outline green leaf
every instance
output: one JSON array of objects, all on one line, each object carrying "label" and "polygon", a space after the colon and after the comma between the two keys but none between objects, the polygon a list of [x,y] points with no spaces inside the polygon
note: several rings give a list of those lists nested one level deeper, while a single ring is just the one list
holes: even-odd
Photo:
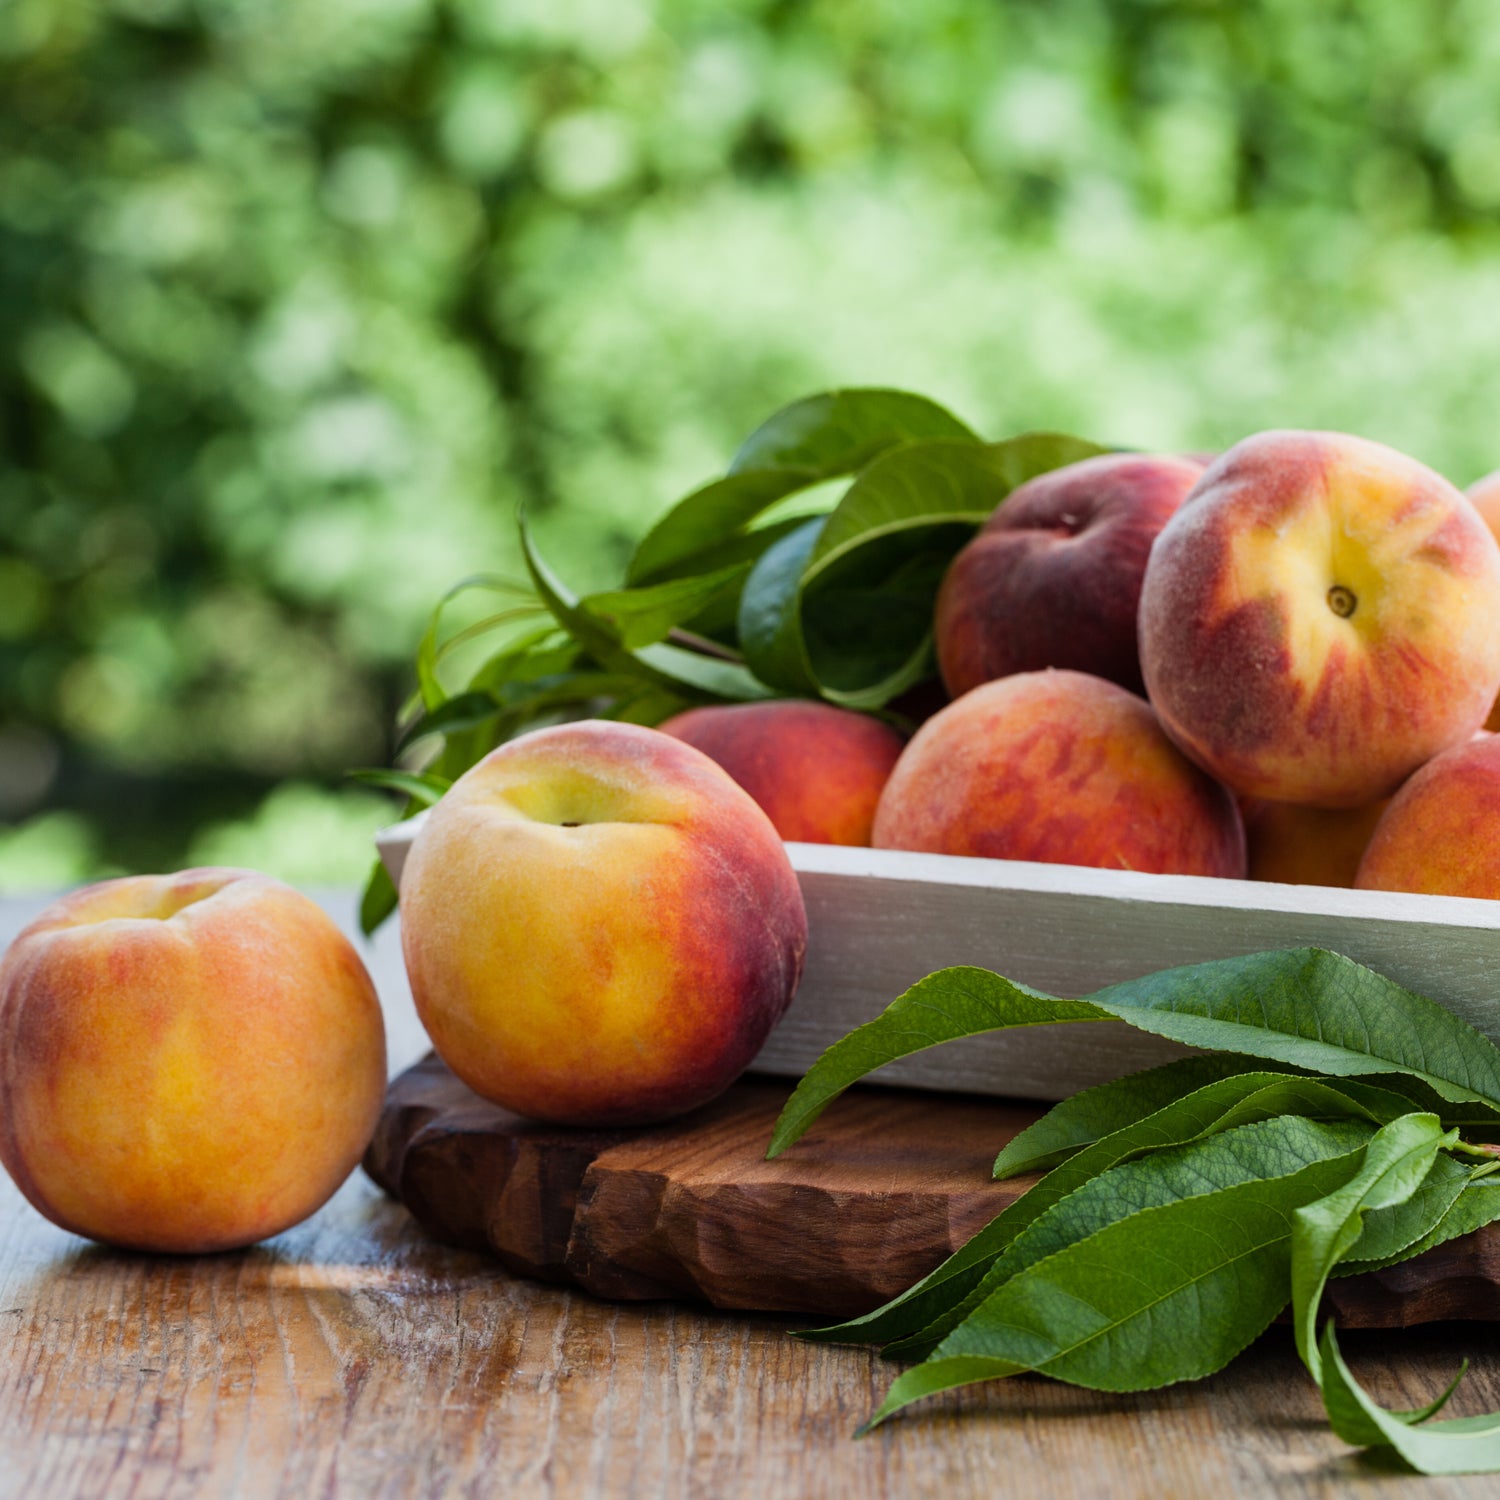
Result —
[{"label": "green leaf", "polygon": [[775,470],[808,471],[826,479],[858,468],[892,445],[935,438],[976,439],[966,425],[930,398],[891,388],[857,387],[836,390],[802,399],[776,412],[745,441],[730,464],[730,474]]},{"label": "green leaf", "polygon": [[367,937],[371,936],[397,908],[398,900],[396,888],[383,863],[377,859],[372,866],[361,897],[359,916],[361,931]]},{"label": "green leaf", "polygon": [[1376,1074],[1365,1075],[1368,1081],[1403,1095],[1411,1101],[1415,1111],[1440,1114],[1447,1126],[1459,1126],[1468,1135],[1485,1141],[1500,1138],[1500,1107],[1475,1100],[1456,1102],[1445,1098],[1429,1085],[1411,1074]]},{"label": "green leaf", "polygon": [[[1061,1181],[1039,1200],[1023,1235],[1017,1236],[1012,1267],[997,1267],[1005,1279],[1127,1215],[1185,1200],[1241,1183],[1284,1176],[1318,1160],[1360,1150],[1382,1127],[1324,1082],[1263,1075],[1249,1092],[1232,1090],[1233,1079],[1207,1086],[1201,1099],[1170,1105],[1149,1132],[1144,1122],[1129,1128],[1130,1141],[1109,1149],[1097,1161],[1102,1170],[1085,1174],[1080,1162],[1065,1164],[1057,1173],[1073,1169],[1071,1181]],[[1322,1112],[1322,1119],[1297,1112],[1304,1106]],[[1162,1142],[1153,1148],[1144,1144],[1152,1135]]]},{"label": "green leaf", "polygon": [[716,549],[746,535],[746,530],[769,506],[795,492],[857,471],[884,451],[901,444],[931,439],[978,441],[963,423],[929,399],[900,391],[869,388],[832,391],[800,400],[774,414],[740,447],[727,477],[700,488],[673,507],[641,540],[628,568],[627,582],[633,585],[707,571]]},{"label": "green leaf", "polygon": [[1014,489],[1038,475],[1111,451],[1100,445],[1064,434],[1032,432],[998,443],[960,444],[930,441],[893,452],[866,468],[828,518],[828,524],[811,559],[812,576],[836,563],[841,557],[879,537],[906,534],[919,527],[941,523],[982,524]]},{"label": "green leaf", "polygon": [[[1078,1237],[1083,1213],[1095,1192],[1119,1193],[1120,1177],[1101,1187],[1101,1176],[1130,1166],[1130,1174],[1143,1177],[1148,1195],[1141,1203],[1169,1200],[1175,1193],[1172,1164],[1180,1153],[1171,1150],[1285,1115],[1314,1119],[1354,1121],[1369,1129],[1407,1112],[1406,1100],[1375,1090],[1360,1099],[1358,1089],[1321,1080],[1270,1073],[1246,1073],[1218,1080],[1085,1149],[1051,1172],[1009,1209],[1011,1242],[991,1263],[960,1298],[948,1292],[947,1306],[934,1311],[930,1323],[886,1353],[902,1357],[924,1356],[989,1292],[1030,1263]],[[1150,1198],[1156,1191],[1165,1191],[1168,1197]],[[1243,1139],[1229,1149],[1243,1149]]]},{"label": "green leaf", "polygon": [[[403,744],[409,744],[433,732],[451,736],[457,731],[487,727],[486,749],[520,731],[562,717],[577,717],[577,709],[600,718],[638,717],[641,722],[655,723],[686,706],[687,700],[650,680],[618,672],[579,670],[536,681],[515,680],[491,692],[462,694],[412,725]],[[444,770],[456,769],[445,761]]]},{"label": "green leaf", "polygon": [[627,586],[644,586],[700,574],[734,562],[754,562],[781,535],[803,522],[804,516],[761,520],[765,512],[794,493],[853,471],[808,477],[795,471],[769,471],[732,475],[714,481],[693,492],[671,509],[641,540],[626,570]]},{"label": "green leaf", "polygon": [[755,673],[784,691],[820,697],[845,707],[877,709],[931,672],[933,608],[941,578],[954,554],[972,534],[972,526],[936,528],[910,546],[903,537],[882,538],[811,582],[811,557],[827,521],[819,517],[766,551],[747,579],[740,603],[737,639]]},{"label": "green leaf", "polygon": [[648,685],[635,693],[621,696],[607,707],[598,710],[596,716],[603,719],[637,724],[653,728],[690,705],[681,695],[667,689]]},{"label": "green leaf", "polygon": [[[451,587],[442,595],[430,614],[427,626],[420,640],[416,658],[416,670],[421,700],[428,710],[438,708],[448,696],[437,675],[437,667],[442,651],[440,644],[441,623],[447,606],[455,599],[467,592],[478,589],[503,593],[528,595],[527,591],[502,575],[490,573],[478,573],[464,578]],[[492,625],[531,612],[523,606],[494,617],[486,625]]]},{"label": "green leaf", "polygon": [[1379,1215],[1373,1215],[1366,1221],[1366,1232],[1351,1252],[1351,1258],[1339,1266],[1339,1275],[1354,1275],[1406,1261],[1433,1247],[1477,1230],[1500,1219],[1500,1178],[1488,1176],[1474,1182],[1468,1169],[1447,1157],[1441,1159],[1422,1191],[1443,1191],[1451,1170],[1459,1178],[1460,1190],[1441,1219],[1417,1239],[1401,1247],[1376,1243],[1380,1235],[1370,1232],[1378,1226]]},{"label": "green leaf", "polygon": [[842,559],[804,588],[798,621],[822,697],[840,705],[869,710],[877,709],[936,671],[932,624],[936,597],[943,577],[957,551],[972,536],[972,528],[933,527],[917,538],[883,537]]},{"label": "green leaf", "polygon": [[1111,1018],[1188,1045],[1256,1057],[1315,1073],[1344,1077],[1404,1073],[1417,1078],[1446,1102],[1500,1104],[1500,1050],[1452,1013],[1340,955],[1315,948],[1267,952],[1170,970],[1106,988],[1082,1000],[1060,1000],[974,967],[937,971],[893,1002],[884,1013],[829,1048],[800,1082],[773,1130],[771,1154],[778,1154],[799,1137],[832,1099],[863,1075],[893,1060],[958,1037],[1017,1026]]},{"label": "green leaf", "polygon": [[816,697],[820,690],[804,643],[797,614],[786,607],[787,600],[796,597],[804,570],[827,520],[820,517],[806,522],[779,540],[761,556],[748,578],[740,600],[737,634],[743,648],[761,679],[782,691]]},{"label": "green leaf", "polygon": [[[1356,1381],[1343,1359],[1331,1319],[1325,1326],[1319,1348],[1324,1403],[1335,1432],[1346,1441],[1359,1446],[1388,1446],[1415,1471],[1428,1475],[1484,1473],[1500,1471],[1500,1412],[1417,1425],[1412,1414],[1388,1412],[1373,1401]],[[1452,1390],[1453,1386],[1426,1411],[1438,1407]]]},{"label": "green leaf", "polygon": [[427,736],[435,734],[448,735],[495,722],[503,712],[503,706],[495,694],[487,692],[465,692],[442,702],[416,719],[407,727],[400,740],[399,748],[404,750]]},{"label": "green leaf", "polygon": [[877,708],[924,676],[930,656],[932,607],[941,578],[953,556],[1018,483],[1037,474],[1105,451],[1096,445],[1055,434],[1028,434],[1000,444],[927,440],[890,450],[864,468],[831,514],[797,530],[763,553],[745,584],[740,607],[739,640],[749,666],[761,679],[786,691],[818,695],[852,708]]},{"label": "green leaf", "polygon": [[1084,1001],[1056,999],[977,967],[962,966],[940,970],[915,984],[876,1018],[830,1046],[801,1080],[776,1121],[766,1157],[774,1159],[800,1138],[833,1099],[864,1075],[896,1059],[944,1042],[992,1030],[1067,1021],[1078,1022],[1109,1019],[1108,1013]]},{"label": "green leaf", "polygon": [[1450,1233],[1443,1234],[1444,1223],[1459,1224],[1454,1213],[1469,1184],[1471,1169],[1450,1155],[1439,1155],[1427,1177],[1409,1199],[1388,1207],[1372,1209],[1365,1214],[1362,1232],[1353,1247],[1340,1259],[1332,1274],[1337,1277],[1346,1277],[1410,1259],[1439,1240],[1464,1231],[1455,1226]]},{"label": "green leaf", "polygon": [[1012,1138],[997,1156],[993,1175],[1000,1180],[1049,1166],[1222,1077],[1260,1069],[1253,1060],[1230,1054],[1212,1054],[1184,1058],[1086,1089],[1052,1107],[1043,1117]]},{"label": "green leaf", "polygon": [[581,607],[579,599],[544,562],[535,546],[523,514],[518,518],[523,555],[539,594],[555,618],[595,660],[612,671],[635,676],[659,686],[686,688],[718,698],[736,701],[769,698],[773,693],[743,666],[660,642],[634,651],[623,645],[610,627]]},{"label": "green leaf", "polygon": [[453,784],[448,778],[428,773],[413,773],[378,768],[357,770],[349,773],[351,779],[385,789],[402,792],[412,802],[424,807],[434,805]]},{"label": "green leaf", "polygon": [[995,1289],[942,1343],[930,1361],[904,1373],[893,1385],[870,1427],[918,1398],[983,1379],[1034,1371],[1098,1390],[1140,1390],[1207,1375],[1222,1367],[1266,1327],[1287,1301],[1292,1213],[1348,1181],[1362,1159],[1363,1135],[1353,1121],[1324,1124],[1284,1116],[1217,1136],[1144,1164],[1135,1173],[1121,1168],[1099,1180],[1083,1226],[1100,1225],[1033,1263]]},{"label": "green leaf", "polygon": [[[1336,1191],[1295,1211],[1292,1235],[1291,1280],[1294,1329],[1298,1351],[1314,1380],[1321,1385],[1322,1373],[1315,1324],[1323,1291],[1336,1265],[1347,1256],[1363,1233],[1365,1212],[1404,1205],[1427,1178],[1440,1151],[1457,1141],[1457,1130],[1446,1131],[1435,1114],[1407,1114],[1384,1125],[1368,1144],[1360,1171]],[[1411,1238],[1415,1239],[1435,1225],[1444,1209],[1438,1208],[1429,1224],[1418,1227]]]},{"label": "green leaf", "polygon": [[738,585],[750,571],[749,562],[722,567],[699,576],[675,579],[655,585],[599,592],[579,600],[579,607],[612,631],[619,644],[634,651],[664,639],[671,630],[696,616]]},{"label": "green leaf", "polygon": [[1500,1049],[1451,1012],[1340,954],[1308,948],[1257,954],[1166,971],[1110,987],[1089,997],[1090,1002],[1139,1028],[1195,1047],[1240,1052],[1339,1077],[1399,1072],[1419,1079],[1446,1101],[1500,1105]]},{"label": "green leaf", "polygon": [[752,566],[771,546],[806,522],[812,512],[802,512],[760,522],[752,529],[699,552],[678,571],[683,578],[696,577],[736,565],[744,568],[740,580],[717,594],[697,612],[683,621],[682,626],[722,646],[738,650],[738,617],[743,588]]},{"label": "green leaf", "polygon": [[664,643],[644,647],[633,657],[644,671],[665,686],[681,688],[729,701],[748,701],[768,699],[776,695],[741,664],[725,661],[676,646]]},{"label": "green leaf", "polygon": [[539,599],[532,604],[514,607],[506,610],[492,613],[457,631],[453,635],[444,637],[437,649],[434,664],[440,664],[463,645],[486,634],[492,633],[502,626],[512,624],[519,620],[547,615],[546,608]]},{"label": "green leaf", "polygon": [[582,648],[550,619],[547,624],[510,641],[476,668],[467,685],[468,690],[492,692],[514,682],[525,682],[562,675],[578,667],[582,658]]},{"label": "green leaf", "polygon": [[[432,771],[416,774],[384,769],[351,772],[352,779],[405,793],[407,799],[400,816],[403,820],[439,800],[451,785],[451,779]],[[359,918],[362,933],[368,938],[397,910],[398,896],[396,888],[383,862],[378,859],[373,863],[361,896]]]}]

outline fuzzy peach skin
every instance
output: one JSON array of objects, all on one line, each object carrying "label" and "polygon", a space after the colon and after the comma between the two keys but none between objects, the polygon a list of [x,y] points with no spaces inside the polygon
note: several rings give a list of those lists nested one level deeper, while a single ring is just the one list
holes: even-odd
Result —
[{"label": "fuzzy peach skin", "polygon": [[658,728],[707,754],[756,800],[783,840],[854,846],[869,845],[875,811],[883,787],[905,744],[904,738],[890,726],[867,715],[827,704],[800,699],[692,709],[664,721]]},{"label": "fuzzy peach skin", "polygon": [[1157,872],[1243,877],[1246,848],[1239,813],[1228,792],[1190,762],[1167,740],[1147,702],[1115,684],[1077,672],[1053,670],[1011,676],[973,689],[919,729],[891,775],[878,811],[873,835],[876,847]]},{"label": "fuzzy peach skin", "polygon": [[1141,660],[1148,693],[1168,733],[1195,760],[1241,795],[1328,807],[1359,807],[1388,795],[1417,767],[1481,726],[1500,688],[1500,549],[1470,502],[1445,480],[1416,461],[1379,444],[1342,434],[1284,431],[1250,437],[1217,459],[1159,536],[1146,571],[1140,610]]},{"label": "fuzzy peach skin", "polygon": [[1204,466],[1190,457],[1114,454],[1095,457],[1045,473],[1017,487],[951,564],[939,589],[935,617],[935,640],[943,681],[955,698],[986,680],[1052,666],[1085,671],[1143,693],[1135,629],[1143,575],[1154,539],[1201,476]]},{"label": "fuzzy peach skin", "polygon": [[1500,469],[1485,476],[1468,487],[1465,493],[1485,521],[1491,532],[1500,542]]},{"label": "fuzzy peach skin", "polygon": [[[1386,798],[1360,808],[1328,809],[1242,798],[1238,801],[1246,830],[1249,878],[1253,880],[1354,888],[1361,859],[1391,799]],[[1475,740],[1490,738],[1489,730],[1476,731]]]},{"label": "fuzzy peach skin", "polygon": [[374,988],[354,948],[315,903],[279,882],[250,871],[209,868],[107,881],[64,896],[18,936],[0,963],[0,1159],[30,1202],[58,1226],[137,1251],[204,1252],[244,1246],[298,1223],[327,1201],[358,1161],[375,1127],[387,1080],[383,1021]]},{"label": "fuzzy peach skin", "polygon": [[[1500,542],[1500,469],[1473,483],[1465,492],[1495,537]],[[1492,731],[1500,731],[1500,698],[1497,698],[1485,722],[1485,729]]]},{"label": "fuzzy peach skin", "polygon": [[400,889],[403,947],[418,1011],[440,1056],[479,1094],[523,1115],[568,1124],[637,1124],[687,1111],[717,1095],[746,1067],[785,1010],[800,979],[808,933],[799,885],[774,827],[749,795],[707,756],[669,735],[623,723],[587,721],[532,732],[502,746],[466,773],[431,811],[409,854]]},{"label": "fuzzy peach skin", "polygon": [[1361,857],[1388,803],[1388,798],[1357,809],[1327,809],[1246,799],[1240,806],[1246,829],[1249,879],[1262,881],[1353,888]]},{"label": "fuzzy peach skin", "polygon": [[1500,736],[1486,735],[1441,754],[1418,771],[1396,794],[1377,826],[1359,866],[1356,882],[1358,888],[1491,898],[1500,898]]}]

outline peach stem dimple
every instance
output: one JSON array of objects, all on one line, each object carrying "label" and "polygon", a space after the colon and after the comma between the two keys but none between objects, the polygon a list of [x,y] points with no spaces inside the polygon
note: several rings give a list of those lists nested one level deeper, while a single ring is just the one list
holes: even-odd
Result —
[{"label": "peach stem dimple", "polygon": [[1326,598],[1330,609],[1341,618],[1349,618],[1354,613],[1357,606],[1357,599],[1352,591],[1341,585],[1334,585],[1328,591]]},{"label": "peach stem dimple", "polygon": [[139,919],[156,920],[169,920],[187,908],[196,905],[214,895],[224,886],[222,882],[207,886],[193,886],[186,889],[168,890],[154,900],[129,914]]}]

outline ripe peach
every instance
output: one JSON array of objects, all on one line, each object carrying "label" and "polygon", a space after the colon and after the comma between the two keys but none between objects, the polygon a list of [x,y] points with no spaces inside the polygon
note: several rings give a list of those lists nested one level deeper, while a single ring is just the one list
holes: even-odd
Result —
[{"label": "ripe peach", "polygon": [[480,1094],[522,1114],[565,1124],[621,1124],[659,1119],[694,1108],[723,1090],[749,1063],[790,1001],[801,974],[808,927],[797,880],[771,822],[746,792],[705,755],[668,735],[625,723],[587,721],[538,730],[503,745],[468,771],[430,812],[409,853],[400,889],[403,949],[417,1007],[436,1049],[458,1075]]},{"label": "ripe peach", "polygon": [[875,821],[875,847],[1149,871],[1240,877],[1245,871],[1244,837],[1238,812],[1229,793],[1181,755],[1163,733],[1149,704],[1116,684],[1071,671],[1052,670],[1010,676],[974,689],[929,721],[915,734],[887,784]]},{"label": "ripe peach", "polygon": [[1159,536],[1146,571],[1140,613],[1141,658],[1147,690],[1167,732],[1191,757],[1240,794],[1327,807],[1359,807],[1388,795],[1416,768],[1448,746],[1465,741],[1485,719],[1500,687],[1500,549],[1469,502],[1445,480],[1416,461],[1374,442],[1335,433],[1269,432],[1244,440],[1214,463]]},{"label": "ripe peach", "polygon": [[1240,804],[1246,830],[1249,878],[1254,880],[1353,888],[1359,862],[1389,799],[1358,808],[1336,810],[1247,799]]},{"label": "ripe peach", "polygon": [[1470,485],[1465,493],[1482,517],[1493,534],[1500,542],[1500,470],[1496,470]]},{"label": "ripe peach", "polygon": [[67,1230],[136,1250],[194,1252],[241,1247],[298,1223],[327,1200],[358,1161],[374,1129],[385,1088],[384,1028],[376,994],[356,951],[316,904],[275,880],[247,871],[210,868],[108,881],[64,896],[19,935],[0,963],[0,1159],[35,1208]]},{"label": "ripe peach", "polygon": [[878,719],[828,704],[799,699],[692,709],[668,719],[658,728],[707,754],[756,800],[784,840],[846,845],[868,845],[879,795],[905,743],[901,735]]},{"label": "ripe peach", "polygon": [[1204,471],[1199,462],[1181,456],[1118,454],[1094,457],[1041,475],[1017,487],[952,563],[942,582],[936,605],[935,638],[942,677],[955,698],[983,682],[1008,675],[1051,667],[1077,669],[1143,692],[1136,640],[1136,625],[1142,578],[1154,539]]},{"label": "ripe peach", "polygon": [[[1471,484],[1465,493],[1478,511],[1493,535],[1500,541],[1500,469]],[[1492,731],[1500,731],[1500,698],[1498,698],[1485,722],[1485,729]]]},{"label": "ripe peach", "polygon": [[1395,796],[1377,826],[1359,866],[1356,883],[1358,888],[1493,898],[1500,898],[1500,736],[1485,735],[1443,753],[1416,772]]}]

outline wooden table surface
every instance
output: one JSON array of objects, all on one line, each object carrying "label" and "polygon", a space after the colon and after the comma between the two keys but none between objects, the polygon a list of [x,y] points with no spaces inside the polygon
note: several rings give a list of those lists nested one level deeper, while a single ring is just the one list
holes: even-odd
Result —
[{"label": "wooden table surface", "polygon": [[[784,1318],[723,1314],[671,1303],[618,1305],[512,1278],[485,1259],[426,1241],[406,1213],[358,1174],[309,1222],[254,1250],[205,1258],[154,1258],[94,1248],[46,1223],[0,1176],[0,1495],[6,1500],[253,1497],[564,1496],[800,1497],[897,1495],[1113,1497],[1292,1496],[1494,1496],[1497,1478],[1423,1480],[1358,1459],[1330,1433],[1285,1329],[1276,1329],[1216,1379],[1134,1397],[1107,1397],[1031,1378],[993,1384],[923,1407],[859,1442],[850,1433],[882,1395],[891,1370],[865,1349],[800,1343]],[[1500,1408],[1500,1345],[1493,1324],[1348,1335],[1353,1366],[1386,1405],[1415,1406],[1435,1393],[1465,1355],[1474,1361],[1454,1414]],[[374,953],[398,1068],[422,1051],[389,929]],[[0,946],[40,904],[0,902]]]},{"label": "wooden table surface", "polygon": [[[802,1344],[782,1318],[718,1314],[669,1303],[618,1305],[510,1277],[479,1257],[426,1242],[403,1211],[358,1175],[310,1222],[253,1251],[203,1258],[157,1259],[95,1248],[46,1224],[5,1182],[0,1203],[0,1495],[38,1500],[150,1497],[680,1496],[982,1495],[1196,1497],[1207,1495],[1493,1496],[1495,1478],[1416,1481],[1360,1462],[1324,1428],[1317,1399],[1282,1328],[1212,1381],[1131,1397],[1106,1397],[1031,1378],[995,1384],[898,1420],[864,1441],[849,1434],[882,1393],[889,1369],[864,1349]],[[1475,1363],[1456,1406],[1465,1412],[1500,1406],[1500,1356],[1491,1327],[1476,1325],[1348,1337],[1354,1365],[1385,1403],[1412,1406],[1430,1396],[1466,1353]]]}]

